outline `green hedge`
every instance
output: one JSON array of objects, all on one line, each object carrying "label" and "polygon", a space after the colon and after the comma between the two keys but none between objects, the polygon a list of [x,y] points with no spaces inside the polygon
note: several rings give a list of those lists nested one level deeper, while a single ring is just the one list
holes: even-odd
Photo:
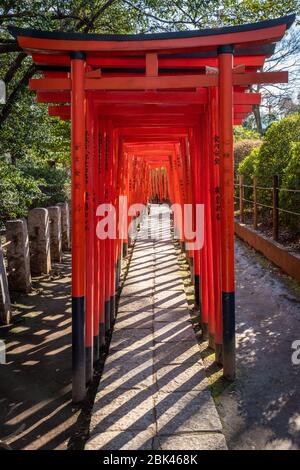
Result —
[{"label": "green hedge", "polygon": [[[281,188],[295,189],[300,190],[300,114],[296,113],[276,122],[272,123],[266,132],[261,146],[252,150],[250,154],[238,165],[238,172],[244,176],[244,183],[252,185],[253,180],[253,176],[257,176],[257,182],[258,186],[267,187],[272,187],[274,174],[279,176],[279,184]],[[300,212],[300,203],[299,194],[281,190],[280,193],[280,207],[293,212]],[[257,195],[258,201],[264,204],[272,205],[272,191],[258,190]],[[288,225],[295,227],[300,227],[300,217],[281,214],[281,219]],[[251,190],[245,189],[245,198],[251,199]]]}]

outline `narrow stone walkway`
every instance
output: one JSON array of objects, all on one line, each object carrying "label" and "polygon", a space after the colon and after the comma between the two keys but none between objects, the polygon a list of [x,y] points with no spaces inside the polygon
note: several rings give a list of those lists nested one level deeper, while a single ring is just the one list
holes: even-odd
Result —
[{"label": "narrow stone walkway", "polygon": [[138,450],[143,449],[148,450],[227,449],[221,423],[210,393],[194,331],[192,327],[182,280],[180,276],[174,247],[171,241],[169,211],[168,207],[151,205],[150,217],[145,217],[138,234],[129,270],[121,295],[117,318],[105,366],[96,397],[91,419],[90,438],[85,448],[91,450]]}]

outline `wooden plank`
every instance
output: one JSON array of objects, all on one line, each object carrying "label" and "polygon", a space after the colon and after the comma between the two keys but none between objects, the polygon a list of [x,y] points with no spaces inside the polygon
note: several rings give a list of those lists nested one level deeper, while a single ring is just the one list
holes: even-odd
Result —
[{"label": "wooden plank", "polygon": [[283,71],[281,72],[263,72],[257,73],[253,72],[242,74],[234,74],[233,81],[234,85],[242,85],[261,84],[284,83],[288,83],[288,71]]},{"label": "wooden plank", "polygon": [[158,75],[158,59],[157,54],[153,53],[149,53],[147,54],[146,55],[146,75],[149,77],[157,77]]},{"label": "wooden plank", "polygon": [[49,91],[64,91],[71,90],[71,79],[55,78],[47,79],[30,79],[29,84],[29,88],[34,91],[40,90]]},{"label": "wooden plank", "polygon": [[[208,75],[185,75],[179,76],[139,77],[111,77],[95,79],[89,77],[85,81],[85,90],[139,90],[197,88],[204,87],[217,86],[218,82],[218,75],[210,74]],[[247,85],[261,83],[288,83],[288,72],[262,72],[257,73],[233,74],[233,81],[234,85]],[[66,91],[71,89],[71,80],[62,78],[46,78],[44,79],[31,79],[29,85],[31,90],[43,91]]]},{"label": "wooden plank", "polygon": [[184,75],[180,76],[171,76],[149,77],[113,77],[97,79],[85,79],[85,90],[128,90],[163,89],[197,88],[202,87],[217,86],[218,82],[218,78],[217,75]]}]

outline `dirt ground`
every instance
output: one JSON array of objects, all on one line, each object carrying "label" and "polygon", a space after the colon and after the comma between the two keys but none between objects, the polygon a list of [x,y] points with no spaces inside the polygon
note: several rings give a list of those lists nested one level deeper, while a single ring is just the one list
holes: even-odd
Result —
[{"label": "dirt ground", "polygon": [[82,421],[83,410],[72,406],[71,401],[71,315],[70,292],[70,256],[65,255],[64,263],[56,266],[51,275],[35,279],[33,284],[34,290],[29,296],[19,295],[14,297],[13,302],[15,314],[13,327],[0,327],[0,338],[6,342],[6,365],[0,365],[0,439],[9,445],[13,449],[65,449],[70,445],[79,445],[81,436],[78,430]]},{"label": "dirt ground", "polygon": [[212,390],[223,425],[225,435],[229,449],[290,449],[300,449],[300,365],[293,365],[291,360],[292,352],[292,342],[300,339],[300,286],[261,256],[240,241],[236,241],[236,295],[237,353],[237,381],[229,387],[220,376],[220,372],[211,366],[211,378]]},{"label": "dirt ground", "polygon": [[[300,339],[300,289],[289,277],[282,274],[262,257],[256,254],[242,243],[237,241],[236,253],[237,279],[237,381],[231,385],[225,384],[218,369],[208,363],[213,353],[206,348],[207,366],[213,395],[224,426],[228,447],[232,449],[261,449],[270,448],[287,449],[300,448],[300,366],[291,365],[291,344],[296,339]],[[29,296],[20,295],[13,300],[16,311],[13,327],[0,327],[0,338],[6,342],[7,352],[7,365],[0,365],[0,440],[9,444],[12,449],[82,449],[86,438],[91,408],[103,365],[104,353],[97,368],[94,381],[89,390],[86,402],[80,407],[73,407],[71,403],[71,345],[70,275],[70,257],[65,255],[64,264],[57,266],[51,276],[35,279],[33,293]]]}]

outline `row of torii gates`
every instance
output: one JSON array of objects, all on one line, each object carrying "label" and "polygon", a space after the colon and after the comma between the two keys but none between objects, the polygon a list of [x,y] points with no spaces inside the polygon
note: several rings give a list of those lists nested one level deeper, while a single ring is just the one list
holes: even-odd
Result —
[{"label": "row of torii gates", "polygon": [[[253,84],[287,82],[287,72],[261,72],[265,60],[273,54],[276,42],[280,40],[295,19],[294,15],[258,23],[214,29],[141,35],[108,35],[38,31],[29,29],[10,28],[22,49],[31,56],[41,76],[30,80],[30,89],[36,91],[38,103],[50,103],[48,114],[72,121],[72,330],[73,352],[73,402],[83,401],[93,373],[93,365],[115,318],[115,300],[120,274],[121,259],[128,241],[124,227],[118,226],[118,239],[99,239],[96,235],[97,216],[96,211],[99,204],[113,204],[119,217],[119,196],[128,196],[128,204],[147,202],[156,198],[179,204],[204,205],[204,245],[202,249],[187,250],[192,261],[196,308],[200,308],[203,330],[208,332],[216,351],[216,361],[222,364],[225,378],[233,379],[235,375],[234,222],[233,125],[241,123],[253,106],[260,103],[260,95],[249,90]],[[187,241],[181,234],[182,245]],[[127,216],[121,219],[127,223]]]}]

